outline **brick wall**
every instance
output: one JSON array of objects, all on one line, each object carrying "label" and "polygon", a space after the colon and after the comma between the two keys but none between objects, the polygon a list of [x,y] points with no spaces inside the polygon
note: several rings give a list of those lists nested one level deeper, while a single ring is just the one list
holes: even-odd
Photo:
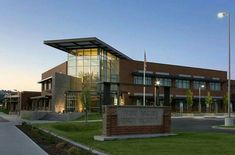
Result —
[{"label": "brick wall", "polygon": [[40,96],[41,94],[41,92],[28,91],[25,91],[21,92],[21,110],[31,110],[32,107],[31,103],[32,105],[32,100],[31,102],[30,97]]},{"label": "brick wall", "polygon": [[163,117],[162,124],[160,125],[155,125],[129,126],[122,126],[118,125],[118,119],[117,108],[128,108],[132,107],[145,108],[149,108],[150,107],[134,106],[104,106],[103,109],[103,135],[109,136],[116,135],[138,134],[147,134],[166,133],[170,133],[171,129],[171,112],[169,107],[152,107],[151,108],[155,108],[163,109]]},{"label": "brick wall", "polygon": [[41,78],[44,79],[54,75],[56,73],[68,74],[67,73],[67,61],[63,63],[47,71],[43,73],[42,74]]},{"label": "brick wall", "polygon": [[[226,95],[227,87],[227,75],[226,71],[223,71],[208,69],[189,67],[173,65],[165,64],[161,64],[157,63],[147,62],[147,71],[158,72],[164,72],[169,73],[173,75],[185,74],[193,76],[203,76],[206,78],[210,79],[214,77],[220,78],[219,82],[221,82],[221,90],[219,91],[214,91],[210,90],[209,83],[209,82],[205,83],[207,84],[205,90],[201,90],[201,95],[203,96],[207,96],[207,92],[210,91],[211,95],[214,96],[224,96],[225,93]],[[143,85],[138,85],[134,84],[134,79],[132,73],[138,70],[143,70],[143,61],[139,61],[127,60],[120,59],[120,90],[123,92],[130,92],[132,96],[134,92],[135,93],[143,93]],[[185,95],[188,89],[180,89],[175,87],[175,79],[172,79],[172,83],[171,92],[172,95]],[[151,85],[150,86],[146,86],[146,93],[154,93],[154,87],[155,86]],[[191,89],[194,95],[198,95],[198,89],[194,89],[192,85],[193,80],[189,80],[191,81]],[[160,93],[163,94],[163,89],[160,89]],[[153,80],[152,83],[154,82]]]}]

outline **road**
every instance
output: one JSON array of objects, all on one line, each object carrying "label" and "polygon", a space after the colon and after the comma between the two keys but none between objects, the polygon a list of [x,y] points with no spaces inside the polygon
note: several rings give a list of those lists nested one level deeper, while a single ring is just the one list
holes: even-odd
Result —
[{"label": "road", "polygon": [[172,118],[172,128],[173,132],[176,131],[184,131],[201,132],[215,132],[230,133],[235,134],[235,130],[227,130],[217,129],[213,129],[212,126],[223,125],[224,123],[224,119],[222,118],[198,118],[194,117],[196,118]]}]

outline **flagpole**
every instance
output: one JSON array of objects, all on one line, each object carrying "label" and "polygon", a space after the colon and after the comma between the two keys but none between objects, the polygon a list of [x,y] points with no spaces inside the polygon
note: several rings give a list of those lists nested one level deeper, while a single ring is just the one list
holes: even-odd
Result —
[{"label": "flagpole", "polygon": [[144,68],[143,81],[143,86],[144,84],[143,91],[143,106],[145,106],[145,90],[146,92],[145,88],[146,90],[145,85],[145,80],[146,82],[145,78],[146,66],[146,52],[144,52]]}]

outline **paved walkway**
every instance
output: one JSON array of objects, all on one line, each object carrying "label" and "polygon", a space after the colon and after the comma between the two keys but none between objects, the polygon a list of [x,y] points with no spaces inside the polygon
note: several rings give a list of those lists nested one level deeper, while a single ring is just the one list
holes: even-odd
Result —
[{"label": "paved walkway", "polygon": [[14,125],[19,123],[19,119],[17,119],[17,116],[9,116],[4,114],[0,112],[0,155],[47,155],[47,153],[43,150],[36,144],[27,136],[16,127]]}]

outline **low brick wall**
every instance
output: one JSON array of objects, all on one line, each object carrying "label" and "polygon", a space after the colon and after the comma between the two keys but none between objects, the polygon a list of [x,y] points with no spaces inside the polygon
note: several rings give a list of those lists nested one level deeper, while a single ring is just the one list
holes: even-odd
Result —
[{"label": "low brick wall", "polygon": [[140,106],[104,106],[103,109],[103,135],[108,136],[117,135],[138,134],[147,134],[166,133],[170,133],[171,129],[171,112],[170,107],[152,107],[144,106],[146,107]]}]

